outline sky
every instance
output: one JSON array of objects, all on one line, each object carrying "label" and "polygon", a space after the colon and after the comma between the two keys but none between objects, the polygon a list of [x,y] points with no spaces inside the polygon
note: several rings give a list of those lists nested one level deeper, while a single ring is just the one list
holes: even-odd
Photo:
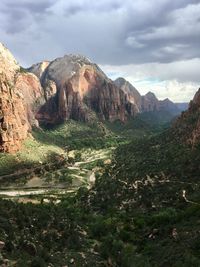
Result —
[{"label": "sky", "polygon": [[192,99],[194,94],[200,86],[200,0],[120,0],[100,0],[96,1],[86,0],[0,0],[0,41],[8,47],[22,66],[27,67],[42,60],[51,60],[69,53],[84,55],[99,65],[108,76],[112,79],[122,76],[134,85],[142,95],[150,91],[155,93],[159,99],[169,98],[176,102],[186,102]]}]

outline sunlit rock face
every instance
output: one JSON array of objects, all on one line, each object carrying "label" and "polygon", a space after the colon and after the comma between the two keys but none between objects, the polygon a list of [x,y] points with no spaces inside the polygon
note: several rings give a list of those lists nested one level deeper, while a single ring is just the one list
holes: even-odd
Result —
[{"label": "sunlit rock face", "polygon": [[20,70],[20,67],[14,57],[8,49],[1,43],[0,44],[0,72],[1,74],[5,74],[7,79],[13,81],[14,77],[16,73],[16,72]]},{"label": "sunlit rock face", "polygon": [[46,104],[42,106],[36,117],[41,123],[53,124],[72,119],[84,121],[89,121],[91,118],[91,112],[94,112],[100,119],[105,120],[113,121],[117,120],[126,121],[130,116],[134,116],[136,112],[136,105],[129,100],[128,96],[109,79],[107,77],[97,65],[92,63],[89,59],[79,55],[68,55],[57,59],[49,63],[47,67],[41,72],[41,67],[45,63],[39,63],[28,69],[39,77],[46,97]]},{"label": "sunlit rock face", "polygon": [[35,75],[22,72],[20,67],[12,55],[6,47],[0,43],[0,152],[16,152],[20,148],[22,143],[28,135],[31,129],[32,125],[37,125],[37,121],[34,112],[37,110],[38,106],[44,103],[43,91],[41,87],[40,83],[38,79]]}]

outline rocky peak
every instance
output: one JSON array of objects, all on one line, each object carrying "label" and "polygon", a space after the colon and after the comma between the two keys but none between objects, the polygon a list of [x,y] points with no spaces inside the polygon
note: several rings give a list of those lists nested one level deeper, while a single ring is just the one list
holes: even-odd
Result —
[{"label": "rocky peak", "polygon": [[58,58],[51,62],[51,63],[48,67],[48,71],[46,76],[43,82],[45,86],[46,79],[47,80],[51,80],[55,82],[57,87],[62,87],[70,79],[76,74],[84,67],[89,69],[93,68],[94,69],[99,72],[106,78],[105,74],[98,68],[98,71],[97,68],[96,64],[92,64],[90,60],[83,56],[69,54],[71,55],[65,55],[64,57]]},{"label": "rocky peak", "polygon": [[29,71],[33,73],[41,80],[44,73],[47,67],[49,66],[50,62],[48,61],[45,61],[32,65],[32,67],[26,70]]},{"label": "rocky peak", "polygon": [[140,93],[137,90],[133,85],[123,78],[121,76],[114,81],[115,85],[121,89],[127,96],[128,100],[133,104],[135,105],[135,109],[138,114],[141,110],[141,101],[142,101]]},{"label": "rocky peak", "polygon": [[1,43],[0,44],[0,73],[2,73],[7,76],[8,79],[13,79],[16,72],[17,71],[21,68],[20,67],[15,59],[8,49]]},{"label": "rocky peak", "polygon": [[[38,120],[42,123],[52,124],[64,121],[69,119],[84,120],[89,120],[89,114],[93,111],[102,119],[106,119],[112,121],[118,119],[124,121],[135,113],[135,107],[127,98],[126,94],[111,81],[98,66],[85,57],[78,55],[65,55],[64,57],[56,59],[49,63],[45,69],[44,73],[40,75],[41,79],[41,83],[44,89],[46,100],[46,104],[42,106],[37,116]],[[39,66],[35,65],[28,69],[36,74],[34,66]]]},{"label": "rocky peak", "polygon": [[137,89],[129,82],[123,78],[121,77],[117,78],[114,82],[116,86],[117,85],[120,88],[126,93],[130,94],[138,100],[140,100],[141,96]]},{"label": "rocky peak", "polygon": [[146,95],[142,96],[142,111],[145,112],[154,111],[158,111],[160,110],[160,106],[159,101],[156,97],[154,93],[150,92],[149,91]]},{"label": "rocky peak", "polygon": [[150,100],[157,101],[158,101],[158,100],[154,93],[149,91],[148,93],[144,95],[144,97]]},{"label": "rocky peak", "polygon": [[163,102],[168,103],[174,103],[168,98],[164,98],[166,99],[162,100]]},{"label": "rocky peak", "polygon": [[167,98],[163,100],[160,100],[159,102],[160,106],[160,110],[169,111],[171,113],[175,115],[180,113],[180,111],[177,105]]},{"label": "rocky peak", "polygon": [[176,103],[173,103],[169,98],[165,98],[167,99],[161,100],[160,101],[161,106],[168,107],[172,107],[177,108],[175,104]]},{"label": "rocky peak", "polygon": [[120,77],[121,78],[118,78],[114,81],[115,85],[119,87],[127,96],[128,101],[135,105],[135,109],[138,113],[142,112],[157,111],[166,111],[171,113],[175,115],[181,112],[182,110],[183,109],[179,109],[177,105],[167,98],[163,100],[158,100],[154,93],[150,92],[143,96],[141,96],[137,89],[130,83],[126,80],[125,79]]}]

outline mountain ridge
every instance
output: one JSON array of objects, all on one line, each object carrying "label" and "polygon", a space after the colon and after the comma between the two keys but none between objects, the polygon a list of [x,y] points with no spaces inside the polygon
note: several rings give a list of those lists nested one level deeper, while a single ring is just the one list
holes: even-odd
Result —
[{"label": "mountain ridge", "polygon": [[175,107],[174,103],[168,100],[159,101],[151,91],[142,97],[136,88],[123,78],[119,78],[115,81],[110,80],[97,64],[93,63],[86,57],[79,55],[66,55],[51,61],[42,61],[25,70],[17,62],[14,57],[4,45],[0,44],[0,69],[2,73],[1,86],[0,127],[0,151],[13,152],[19,150],[22,143],[31,132],[33,126],[45,125],[49,125],[53,126],[71,119],[80,121],[89,122],[95,120],[108,121],[113,122],[118,120],[124,123],[141,112],[173,110],[173,114],[177,114],[181,112]]},{"label": "mountain ridge", "polygon": [[185,104],[181,103],[177,104],[173,102],[168,98],[167,98],[163,100],[158,100],[158,99],[154,93],[150,91],[145,94],[146,95],[141,95],[137,89],[129,82],[125,79],[121,77],[115,80],[114,83],[126,93],[131,101],[137,105],[137,109],[139,113],[143,112],[156,111],[163,111],[171,112],[174,114],[179,114],[188,106]]}]

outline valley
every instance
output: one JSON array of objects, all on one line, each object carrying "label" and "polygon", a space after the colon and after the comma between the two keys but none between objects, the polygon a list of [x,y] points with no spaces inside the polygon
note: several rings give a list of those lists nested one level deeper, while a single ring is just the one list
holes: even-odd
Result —
[{"label": "valley", "polygon": [[137,89],[123,78],[118,78],[114,81],[108,78],[98,65],[83,56],[70,54],[53,60],[40,62],[26,69],[21,67],[6,47],[0,43],[0,258],[0,266],[23,267],[137,267],[196,267],[200,265],[200,198],[199,194],[200,156],[200,88],[190,103],[174,103],[168,99],[160,100],[151,91],[142,96]]},{"label": "valley", "polygon": [[[72,122],[61,128],[56,130],[50,130],[45,136],[45,131],[35,133],[35,136],[39,134],[44,138],[49,136],[49,140],[59,134],[61,144],[52,145],[51,141],[44,143],[32,138],[28,139],[24,144],[24,148],[16,155],[3,155],[1,158],[1,164],[0,172],[5,175],[0,175],[1,186],[0,195],[9,198],[14,198],[20,201],[26,196],[26,202],[30,194],[30,201],[36,202],[34,198],[38,199],[40,196],[40,200],[45,196],[50,195],[51,199],[60,197],[59,196],[69,192],[71,193],[77,191],[81,186],[90,187],[95,181],[95,173],[99,174],[103,166],[110,162],[112,151],[117,147],[111,147],[113,137],[105,138],[105,142],[111,141],[111,144],[106,148],[99,149],[104,145],[102,139],[98,145],[98,136],[96,141],[92,141],[96,143],[97,149],[93,148],[91,144],[86,143],[86,147],[84,147],[84,141],[88,142],[86,137],[81,136],[76,140],[72,138],[70,132],[75,132],[76,136],[80,135],[79,131],[85,131],[85,126],[72,121]],[[64,130],[66,135],[69,130],[69,136],[72,140],[69,142],[65,136],[61,136]],[[72,150],[69,150],[69,146],[67,144],[72,146]],[[13,172],[9,174],[5,172],[10,172],[13,168]],[[78,145],[81,141],[82,145]],[[56,137],[56,142],[59,142]],[[7,167],[10,163],[10,168]]]}]

